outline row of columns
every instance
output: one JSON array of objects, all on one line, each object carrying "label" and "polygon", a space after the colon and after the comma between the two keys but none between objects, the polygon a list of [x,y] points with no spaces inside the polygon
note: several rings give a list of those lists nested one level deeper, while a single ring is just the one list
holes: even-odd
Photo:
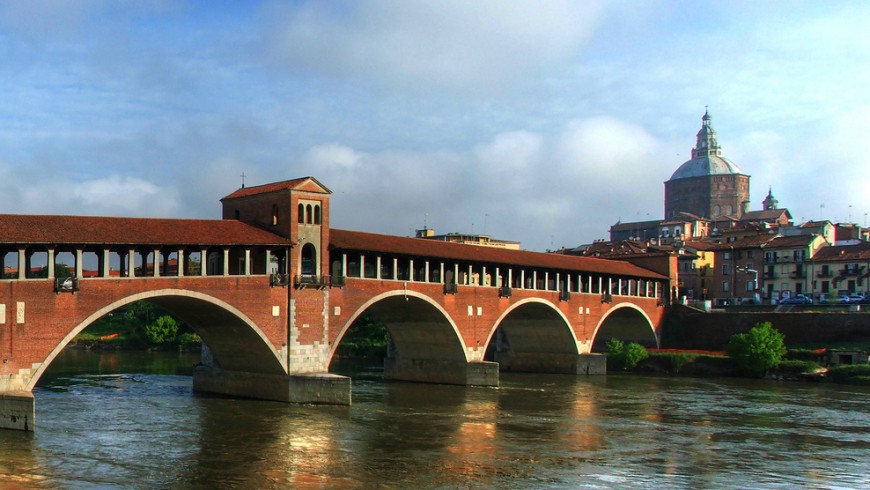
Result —
[{"label": "row of columns", "polygon": [[[586,277],[586,291],[580,291],[584,279],[580,273],[576,273],[576,282],[572,283],[573,274],[565,273],[565,291],[571,292],[583,292],[597,294],[607,292],[618,295],[622,295],[623,285],[627,286],[628,290],[626,296],[653,297],[659,297],[662,291],[660,282],[640,279],[630,279],[607,277],[605,290],[605,277],[597,276],[597,283],[593,283],[594,276],[590,275]],[[480,275],[477,283],[472,283],[470,279],[474,276],[473,265],[468,265],[465,285],[488,286],[499,288],[503,286],[501,267],[495,266],[495,284],[488,283],[487,266],[482,266]],[[394,257],[391,277],[382,277],[382,256],[376,255],[375,280],[398,280],[398,258]],[[419,279],[415,277],[414,259],[409,259],[409,281],[430,282],[430,260],[425,260],[424,272],[423,277]],[[520,273],[519,289],[530,289],[535,290],[538,283],[538,270],[531,271],[531,288],[526,287],[526,270],[521,268]],[[360,254],[359,278],[365,279],[365,255]],[[562,273],[555,272],[555,291],[562,291]],[[347,253],[343,253],[341,262],[342,276],[348,277],[346,272],[348,263]],[[436,283],[445,284],[445,263],[440,261],[440,280]],[[507,267],[507,285],[513,284],[513,267]],[[454,282],[461,285],[457,280],[460,269],[459,264],[454,264],[453,269]],[[543,271],[545,291],[550,282],[550,271]],[[593,292],[593,285],[597,285],[597,292]],[[632,294],[632,280],[635,286]],[[572,285],[577,284],[576,290]],[[644,286],[642,292],[641,282]]]},{"label": "row of columns", "polygon": [[[135,276],[135,269],[134,265],[136,249],[130,248],[126,255],[126,260],[122,257],[120,265],[121,277],[146,277],[144,276]],[[160,248],[154,248],[153,253],[154,257],[152,273],[149,277],[161,277],[161,270],[166,268],[169,255],[162,254]],[[25,280],[27,272],[30,267],[30,256],[25,248],[18,248],[18,280]],[[100,262],[100,277],[109,277],[111,249],[105,247],[102,251]],[[47,278],[55,278],[55,248],[47,248]],[[75,278],[83,278],[83,261],[84,249],[78,248],[75,252]],[[177,257],[176,277],[185,277],[185,248],[178,248]],[[200,257],[200,267],[199,276],[208,276],[208,248],[199,249]],[[222,276],[229,275],[230,248],[225,246],[222,250]],[[243,269],[239,275],[251,276],[251,249],[247,248],[245,250]],[[271,249],[265,249],[265,269],[268,274],[272,258]]]}]

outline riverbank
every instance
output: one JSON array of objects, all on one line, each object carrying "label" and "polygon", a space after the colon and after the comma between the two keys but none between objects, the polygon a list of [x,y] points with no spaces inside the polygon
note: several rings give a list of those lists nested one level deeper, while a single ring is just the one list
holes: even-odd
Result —
[{"label": "riverbank", "polygon": [[[663,352],[648,351],[649,356],[642,360],[633,368],[624,371],[636,374],[648,374],[687,377],[745,377],[738,367],[727,355],[713,351],[680,351],[673,348]],[[788,352],[785,359],[777,366],[769,370],[763,378],[784,381],[830,382],[834,383],[870,386],[870,364],[863,364],[824,366],[814,360],[799,358],[806,357],[807,349],[796,349]],[[826,354],[825,349],[814,350],[816,356],[822,357]]]}]

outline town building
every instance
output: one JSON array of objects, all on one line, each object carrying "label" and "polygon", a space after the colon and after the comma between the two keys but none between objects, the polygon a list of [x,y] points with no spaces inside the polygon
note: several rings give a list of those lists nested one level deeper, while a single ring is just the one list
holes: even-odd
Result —
[{"label": "town building", "polygon": [[434,229],[425,227],[416,231],[415,237],[452,243],[458,243],[471,245],[501,248],[509,250],[521,250],[521,242],[493,239],[491,236],[483,234],[473,234],[449,233],[440,235],[436,234]]}]

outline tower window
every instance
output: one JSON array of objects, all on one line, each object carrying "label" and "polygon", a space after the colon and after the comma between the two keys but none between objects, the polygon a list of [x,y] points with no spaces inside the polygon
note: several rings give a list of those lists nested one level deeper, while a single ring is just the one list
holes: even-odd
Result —
[{"label": "tower window", "polygon": [[298,206],[298,215],[297,220],[299,224],[303,224],[304,222],[305,211],[305,207],[301,202]]},{"label": "tower window", "polygon": [[319,205],[315,205],[314,208],[314,224],[319,225],[321,224],[321,209]]},{"label": "tower window", "polygon": [[272,207],[272,225],[274,226],[278,224],[278,208],[277,204],[273,204]]}]

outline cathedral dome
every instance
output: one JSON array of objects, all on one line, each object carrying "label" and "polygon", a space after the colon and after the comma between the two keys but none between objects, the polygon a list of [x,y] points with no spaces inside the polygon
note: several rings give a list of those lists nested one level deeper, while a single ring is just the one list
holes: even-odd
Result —
[{"label": "cathedral dome", "polygon": [[706,112],[702,118],[702,127],[697,134],[696,145],[692,152],[692,159],[685,162],[675,171],[670,180],[704,176],[737,174],[746,175],[736,164],[723,157],[721,147],[718,146],[716,131],[712,128],[710,112]]},{"label": "cathedral dome", "polygon": [[745,175],[743,171],[733,162],[725,158],[714,155],[706,155],[689,160],[684,163],[675,171],[670,180],[674,180],[693,177],[715,175],[738,174]]}]

